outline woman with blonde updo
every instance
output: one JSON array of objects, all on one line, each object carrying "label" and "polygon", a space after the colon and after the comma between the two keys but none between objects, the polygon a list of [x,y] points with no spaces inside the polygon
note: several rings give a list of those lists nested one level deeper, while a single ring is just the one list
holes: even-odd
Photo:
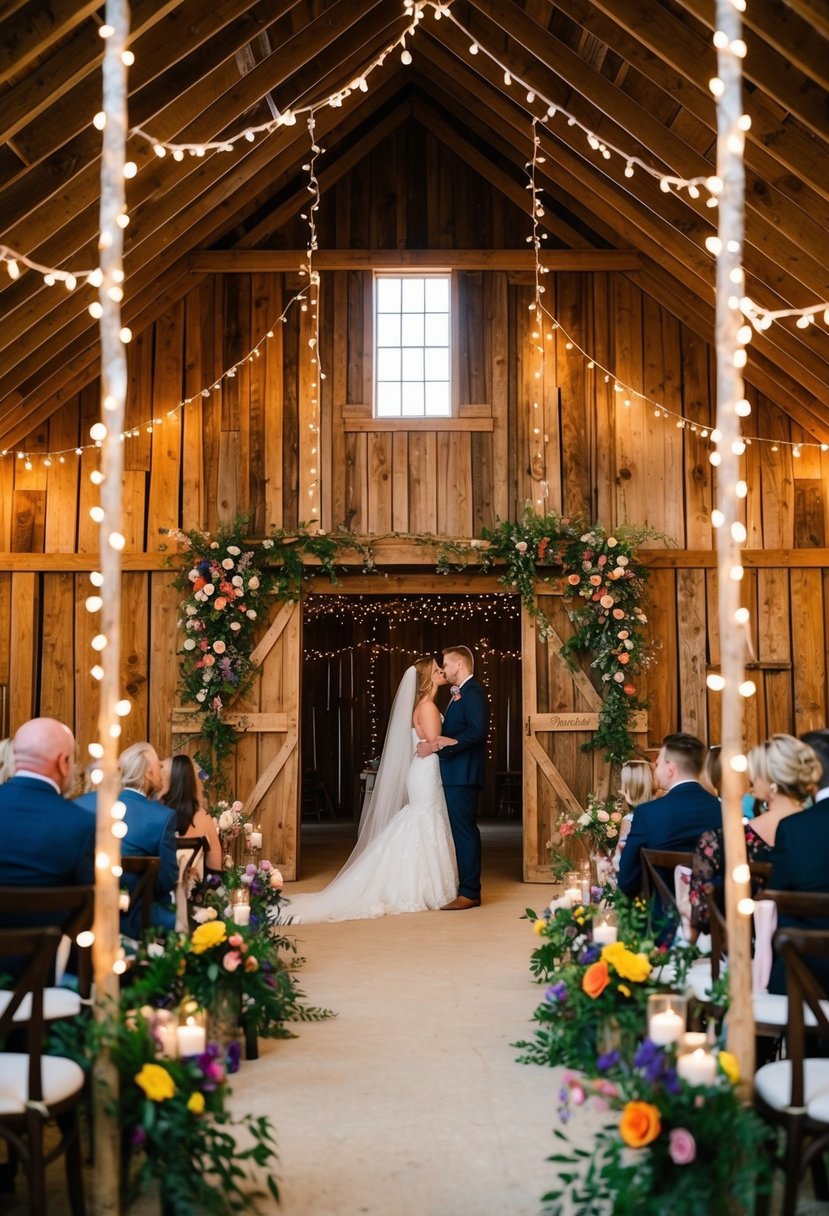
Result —
[{"label": "woman with blonde updo", "polygon": [[[748,772],[751,788],[758,805],[764,803],[767,809],[750,822],[744,821],[748,861],[770,861],[778,826],[783,819],[802,810],[807,799],[813,794],[821,779],[822,766],[812,748],[793,736],[783,733],[774,735],[750,751],[748,757]],[[721,885],[725,861],[722,828],[704,832],[698,842],[695,853],[690,888],[692,927],[702,932],[708,932],[708,920],[704,889],[705,884]],[[755,889],[763,883],[754,881]]]},{"label": "woman with blonde updo", "polygon": [[620,824],[620,837],[613,859],[613,871],[618,871],[620,857],[625,845],[626,838],[629,833],[634,811],[637,806],[653,799],[654,787],[653,771],[649,762],[643,759],[634,759],[625,763],[621,768],[619,795],[627,808]]},{"label": "woman with blonde updo", "polygon": [[0,784],[3,784],[14,776],[15,772],[15,766],[12,741],[10,738],[0,740]]}]

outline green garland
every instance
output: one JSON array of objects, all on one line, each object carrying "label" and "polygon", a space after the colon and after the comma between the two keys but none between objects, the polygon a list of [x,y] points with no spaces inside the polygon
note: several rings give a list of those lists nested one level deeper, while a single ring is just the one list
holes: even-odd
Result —
[{"label": "green garland", "polygon": [[[611,536],[601,526],[553,514],[537,516],[528,504],[520,521],[501,521],[470,542],[424,536],[403,538],[433,547],[438,572],[467,568],[472,561],[485,571],[502,562],[507,568],[498,581],[519,594],[545,643],[553,633],[552,624],[536,603],[538,582],[559,588],[575,630],[559,651],[573,669],[576,654],[588,654],[601,682],[603,698],[597,729],[584,750],[604,748],[608,761],[621,764],[634,752],[630,728],[633,715],[646,704],[639,698],[636,680],[646,659],[645,616],[641,606],[646,571],[635,555],[638,543],[655,533],[623,524]],[[303,580],[320,571],[337,582],[336,559],[348,551],[360,554],[364,573],[375,569],[375,555],[353,533],[310,532],[304,524],[290,533],[280,529],[258,543],[245,539],[246,517],[241,516],[212,535],[198,530],[169,533],[182,545],[184,560],[174,585],[184,592],[178,624],[185,637],[179,650],[181,694],[200,714],[199,748],[194,759],[210,777],[212,799],[231,796],[223,767],[239,736],[225,718],[228,705],[250,689],[257,669],[251,658],[259,622],[266,618],[271,600],[298,600]]]}]

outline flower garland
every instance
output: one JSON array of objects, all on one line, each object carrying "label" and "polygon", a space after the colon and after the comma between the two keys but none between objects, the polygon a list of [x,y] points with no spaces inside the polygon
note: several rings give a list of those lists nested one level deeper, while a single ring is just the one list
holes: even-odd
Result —
[{"label": "flower garland", "polygon": [[[641,606],[646,571],[636,556],[636,546],[654,532],[625,525],[610,536],[601,526],[554,514],[536,516],[528,503],[519,521],[502,521],[469,543],[425,536],[409,538],[434,547],[438,572],[466,568],[473,560],[486,572],[497,562],[507,566],[499,582],[518,593],[546,643],[554,628],[535,600],[539,581],[560,589],[575,631],[559,651],[572,668],[575,654],[588,654],[601,682],[603,698],[596,731],[583,750],[605,748],[608,761],[621,764],[632,754],[631,717],[646,704],[638,696],[636,679],[647,659],[645,632],[647,618]],[[353,533],[308,532],[303,524],[291,534],[279,530],[255,545],[243,536],[247,519],[241,516],[214,535],[198,530],[168,533],[183,547],[185,560],[174,585],[184,592],[178,624],[185,636],[180,651],[180,686],[184,699],[195,706],[201,720],[196,764],[210,777],[212,799],[229,794],[223,766],[239,735],[226,719],[227,704],[249,690],[257,670],[251,658],[257,627],[272,600],[298,600],[303,580],[319,570],[336,582],[335,560],[345,550],[360,554],[364,573],[376,568],[371,545],[361,543]]]}]

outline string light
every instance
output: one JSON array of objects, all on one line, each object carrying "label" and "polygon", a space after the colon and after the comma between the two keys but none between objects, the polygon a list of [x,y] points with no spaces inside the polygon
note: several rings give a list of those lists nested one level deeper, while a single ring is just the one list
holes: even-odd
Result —
[{"label": "string light", "polygon": [[548,495],[548,482],[546,466],[546,441],[545,428],[546,406],[545,375],[545,330],[541,297],[546,290],[540,279],[547,271],[541,264],[540,256],[541,242],[547,238],[546,232],[542,232],[540,221],[545,214],[536,178],[537,166],[546,160],[540,153],[540,139],[537,126],[539,119],[533,118],[531,131],[532,156],[526,167],[529,174],[528,188],[531,192],[531,208],[532,230],[527,239],[534,251],[534,300],[528,307],[531,315],[529,331],[533,367],[533,398],[529,420],[530,456],[530,476],[536,486],[534,493],[538,515],[545,515]]}]

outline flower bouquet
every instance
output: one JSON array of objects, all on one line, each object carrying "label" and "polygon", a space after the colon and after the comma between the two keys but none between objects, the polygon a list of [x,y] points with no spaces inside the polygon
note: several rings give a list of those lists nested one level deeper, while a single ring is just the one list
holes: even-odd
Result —
[{"label": "flower bouquet", "polygon": [[[693,1085],[678,1074],[675,1045],[660,1047],[646,1038],[626,1064],[615,1051],[594,1059],[592,1071],[604,1074],[591,1082],[566,1077],[559,1094],[559,1116],[566,1123],[574,1106],[582,1106],[591,1095],[600,1110],[613,1112],[611,1120],[596,1135],[590,1151],[574,1148],[563,1130],[554,1132],[563,1149],[548,1159],[560,1167],[560,1186],[542,1197],[548,1216],[588,1216],[605,1210],[617,1216],[722,1216],[753,1211],[754,1197],[768,1189],[769,1170],[766,1146],[768,1131],[753,1110],[742,1102],[735,1086],[739,1080],[735,1058],[725,1051],[718,1054],[709,1085]],[[704,1168],[693,1168],[695,1162],[704,1163]]]},{"label": "flower bouquet", "polygon": [[602,800],[593,794],[589,794],[585,811],[578,815],[566,815],[559,820],[556,835],[552,839],[553,844],[569,838],[584,841],[592,854],[598,853],[609,858],[614,850],[618,841],[620,826],[623,816],[616,798]]},{"label": "flower bouquet", "polygon": [[228,868],[221,874],[211,874],[194,888],[191,898],[193,917],[197,924],[219,919],[228,921],[232,919],[233,892],[242,889],[247,890],[250,909],[250,931],[274,935],[282,910],[282,892],[284,881],[280,870],[267,859]]},{"label": "flower bouquet", "polygon": [[231,802],[221,799],[207,808],[215,823],[222,850],[224,867],[229,868],[241,860],[240,854],[245,845],[246,819],[243,813],[243,803],[237,799]]}]

